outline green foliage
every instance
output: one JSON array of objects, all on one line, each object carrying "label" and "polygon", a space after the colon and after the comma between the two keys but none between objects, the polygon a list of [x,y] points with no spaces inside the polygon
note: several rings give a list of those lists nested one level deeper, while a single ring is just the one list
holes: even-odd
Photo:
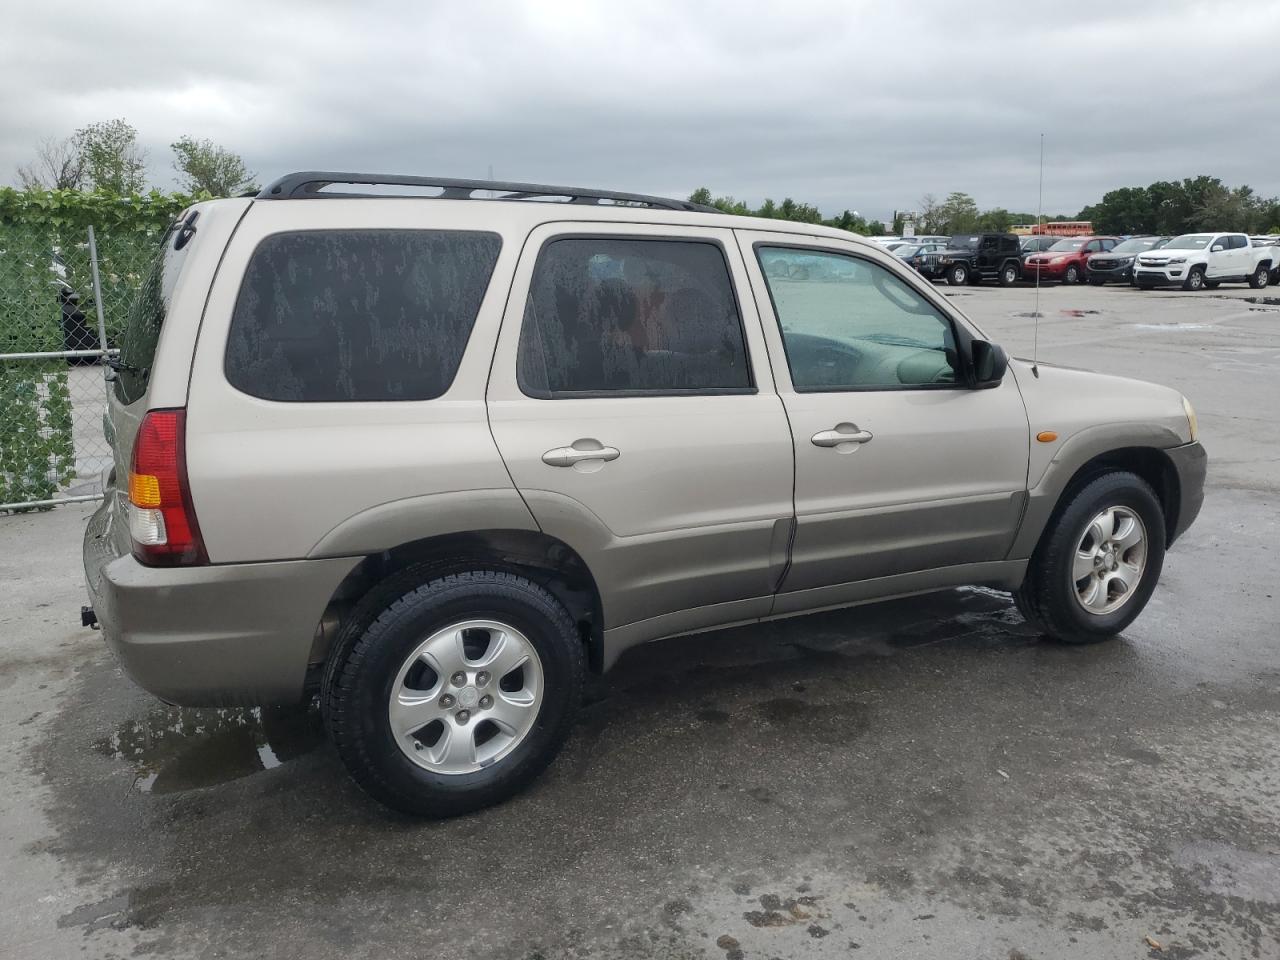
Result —
[{"label": "green foliage", "polygon": [[258,187],[253,181],[255,175],[247,169],[241,157],[207,139],[199,140],[185,135],[171,145],[175,155],[174,167],[179,172],[181,185],[190,192],[203,192],[215,197],[229,197]]},{"label": "green foliage", "polygon": [[73,140],[83,165],[83,178],[90,188],[122,195],[140,192],[145,187],[145,152],[138,146],[136,129],[122,118],[90,124],[76,131]]},{"label": "green foliage", "polygon": [[749,216],[826,225],[862,234],[869,233],[879,234],[881,230],[878,224],[873,224],[847,209],[837,217],[825,220],[817,208],[809,204],[799,203],[788,197],[779,204],[767,197],[759,208],[753,209],[745,203],[730,196],[714,197],[708,188],[702,187],[694,191],[688,199],[692,202],[714,207],[724,213],[741,216]]},{"label": "green foliage", "polygon": [[[91,329],[97,326],[87,235],[88,225],[94,225],[98,249],[104,318],[109,344],[117,341],[132,303],[146,277],[160,236],[176,216],[197,198],[153,192],[149,195],[120,197],[101,192],[55,191],[18,191],[0,188],[0,353],[56,352],[64,349],[60,290],[63,282],[79,296],[79,307]],[[71,425],[72,413],[66,362],[59,360],[0,360],[0,502],[22,502],[50,498],[73,477],[75,468]],[[61,259],[61,268],[54,268],[54,254]]]},{"label": "green foliage", "polygon": [[1217,178],[1202,175],[1177,182],[1159,181],[1144,187],[1125,187],[1106,192],[1100,202],[1081,210],[1080,218],[1093,220],[1096,230],[1105,233],[1144,233],[1170,235],[1192,232],[1228,230],[1256,233],[1264,231],[1280,212],[1280,198],[1259,198],[1249,186],[1229,188]]}]

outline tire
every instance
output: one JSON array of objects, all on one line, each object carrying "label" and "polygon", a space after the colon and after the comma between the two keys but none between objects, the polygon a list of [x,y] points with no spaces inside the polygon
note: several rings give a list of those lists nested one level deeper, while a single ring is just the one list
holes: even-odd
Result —
[{"label": "tire", "polygon": [[1260,264],[1254,272],[1249,276],[1248,281],[1249,286],[1254,289],[1263,289],[1269,284],[1270,274],[1268,267],[1264,264]]},{"label": "tire", "polygon": [[1182,290],[1196,292],[1204,288],[1205,284],[1204,267],[1196,266],[1190,270],[1182,285]]},{"label": "tire", "polygon": [[1000,286],[1009,287],[1014,285],[1018,278],[1019,271],[1017,266],[1012,263],[1006,263],[1002,267],[998,277]]},{"label": "tire", "polygon": [[1070,264],[1065,271],[1063,281],[1066,284],[1075,284],[1081,281],[1082,275],[1079,267],[1075,264]]},{"label": "tire", "polygon": [[[1107,640],[1125,629],[1143,610],[1160,578],[1165,550],[1165,523],[1161,503],[1147,482],[1129,471],[1104,473],[1067,492],[1031,558],[1018,609],[1036,620],[1046,634],[1063,642],[1081,644]],[[1106,517],[1112,517],[1111,539],[1095,542],[1097,530],[1107,525]]]},{"label": "tire", "polygon": [[[337,641],[322,682],[321,701],[326,730],[354,781],[374,799],[405,814],[432,817],[454,816],[498,803],[524,788],[552,761],[567,737],[580,702],[586,669],[584,647],[571,616],[549,591],[521,576],[506,571],[480,570],[439,576],[403,593],[404,582],[363,599]],[[525,660],[496,676],[484,677],[485,659],[499,655],[494,643],[505,652],[496,661],[504,666],[520,654]],[[487,717],[516,716],[516,725],[506,729]],[[393,729],[393,695],[400,704],[396,733]],[[463,673],[466,682],[456,684],[450,669]],[[521,689],[509,692],[512,677]]]},{"label": "tire", "polygon": [[963,264],[956,264],[947,270],[945,277],[948,285],[959,286],[966,285],[970,279],[970,272],[967,266]]}]

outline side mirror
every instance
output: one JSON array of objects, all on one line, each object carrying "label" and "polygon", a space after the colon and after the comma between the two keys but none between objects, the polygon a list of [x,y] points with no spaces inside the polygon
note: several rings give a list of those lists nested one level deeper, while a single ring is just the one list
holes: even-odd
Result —
[{"label": "side mirror", "polygon": [[970,362],[971,386],[978,388],[986,388],[998,385],[1002,380],[1008,366],[1008,358],[1003,348],[996,344],[983,340],[974,340],[970,345]]},{"label": "side mirror", "polygon": [[1211,248],[1211,252],[1222,252],[1225,248],[1224,244],[1220,243],[1214,243]]}]

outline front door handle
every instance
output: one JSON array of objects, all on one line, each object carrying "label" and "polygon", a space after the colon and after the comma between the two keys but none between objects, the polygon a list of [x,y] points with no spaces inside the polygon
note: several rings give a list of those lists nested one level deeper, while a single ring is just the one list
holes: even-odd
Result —
[{"label": "front door handle", "polygon": [[847,422],[842,422],[833,429],[816,433],[811,438],[811,442],[816,446],[827,448],[836,448],[838,452],[852,452],[858,445],[869,442],[873,439],[873,434],[869,431],[860,429],[854,424]]},{"label": "front door handle", "polygon": [[603,445],[597,440],[588,438],[575,441],[573,445],[551,449],[542,455],[542,461],[548,465],[558,467],[573,467],[578,464],[590,465],[593,461],[598,469],[605,462],[619,459],[620,452],[617,448]]}]

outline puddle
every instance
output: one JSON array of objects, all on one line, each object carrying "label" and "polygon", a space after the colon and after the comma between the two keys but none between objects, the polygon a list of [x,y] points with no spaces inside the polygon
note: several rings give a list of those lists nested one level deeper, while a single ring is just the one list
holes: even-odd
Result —
[{"label": "puddle", "polygon": [[188,709],[160,705],[140,720],[129,720],[93,745],[102,756],[131,764],[135,772],[133,787],[143,793],[166,794],[207,787],[245,777],[277,766],[308,753],[321,743],[324,736],[317,705],[308,706],[229,709]]}]

